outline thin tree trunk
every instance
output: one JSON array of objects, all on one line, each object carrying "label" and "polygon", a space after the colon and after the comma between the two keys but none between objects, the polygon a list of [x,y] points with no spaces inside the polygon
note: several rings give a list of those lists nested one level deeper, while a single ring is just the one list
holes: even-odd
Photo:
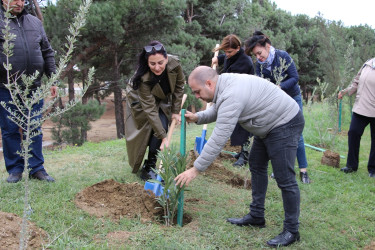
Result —
[{"label": "thin tree trunk", "polygon": [[74,100],[75,96],[74,89],[74,74],[73,69],[69,71],[68,76],[68,85],[69,101],[70,101]]},{"label": "thin tree trunk", "polygon": [[[82,87],[85,88],[86,86],[86,80],[88,72],[89,71],[85,68],[86,69],[82,69]],[[81,128],[81,134],[82,142],[86,142],[87,140],[87,131]],[[89,98],[88,95],[84,94],[86,95],[82,96],[82,104],[87,104],[88,98]]]},{"label": "thin tree trunk", "polygon": [[[85,88],[87,84],[86,85],[86,80],[88,72],[88,70],[87,69],[83,69],[81,70],[82,74],[82,80],[81,78],[82,83],[82,87]],[[87,104],[87,102],[90,96],[89,97],[89,93],[86,93],[86,94],[82,96],[82,104]]]},{"label": "thin tree trunk", "polygon": [[37,17],[41,20],[42,23],[44,19],[43,20],[43,16],[39,5],[37,0],[33,0],[32,2],[34,3],[35,9],[35,13]]},{"label": "thin tree trunk", "polygon": [[123,137],[125,133],[124,112],[122,101],[122,90],[120,86],[120,77],[119,68],[120,64],[118,62],[118,55],[116,49],[115,51],[114,65],[115,73],[114,71],[115,76],[114,91],[114,96],[115,112],[116,126],[117,134],[117,138],[121,138]]}]

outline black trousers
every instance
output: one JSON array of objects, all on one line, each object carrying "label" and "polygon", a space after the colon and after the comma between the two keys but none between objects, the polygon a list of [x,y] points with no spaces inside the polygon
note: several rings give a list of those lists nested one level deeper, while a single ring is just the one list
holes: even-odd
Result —
[{"label": "black trousers", "polygon": [[375,117],[369,117],[363,116],[353,112],[349,131],[348,132],[348,149],[349,147],[347,162],[346,166],[356,170],[358,169],[359,158],[360,142],[362,136],[365,128],[370,124],[371,134],[371,148],[368,163],[368,173],[375,173]]},{"label": "black trousers", "polygon": [[[154,131],[152,131],[149,141],[148,146],[149,147],[148,158],[149,161],[156,161],[157,154],[160,149],[160,148],[162,141],[162,140],[154,136]],[[167,133],[168,131],[168,119],[167,117],[161,109],[159,109],[159,117],[164,128]]]}]

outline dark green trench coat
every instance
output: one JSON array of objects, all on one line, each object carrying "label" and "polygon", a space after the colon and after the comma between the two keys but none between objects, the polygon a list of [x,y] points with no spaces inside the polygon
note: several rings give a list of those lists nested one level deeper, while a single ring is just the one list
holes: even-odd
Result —
[{"label": "dark green trench coat", "polygon": [[134,90],[129,83],[126,89],[126,106],[125,129],[125,135],[128,158],[129,165],[133,168],[133,174],[138,171],[142,163],[152,131],[157,138],[162,139],[168,136],[163,127],[159,117],[159,107],[168,118],[170,123],[171,119],[172,113],[177,114],[180,112],[183,93],[184,91],[185,78],[180,64],[177,58],[168,54],[168,62],[166,66],[171,93],[166,96],[158,83],[152,87],[150,83],[152,74],[150,71],[141,77],[142,81],[138,89]]}]

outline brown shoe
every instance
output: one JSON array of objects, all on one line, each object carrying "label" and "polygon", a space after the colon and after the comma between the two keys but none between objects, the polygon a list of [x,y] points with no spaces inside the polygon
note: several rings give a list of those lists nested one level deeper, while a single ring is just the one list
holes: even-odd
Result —
[{"label": "brown shoe", "polygon": [[9,178],[8,176],[7,181],[9,183],[16,183],[22,180],[22,172],[18,173],[13,173],[9,174]]},{"label": "brown shoe", "polygon": [[51,182],[55,182],[55,180],[50,176],[49,176],[45,170],[40,170],[30,176],[31,179],[37,179],[43,181]]}]

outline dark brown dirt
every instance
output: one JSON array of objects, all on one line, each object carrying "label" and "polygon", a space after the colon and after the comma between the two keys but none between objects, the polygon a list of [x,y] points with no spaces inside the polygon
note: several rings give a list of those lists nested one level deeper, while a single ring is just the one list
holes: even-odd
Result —
[{"label": "dark brown dirt", "polygon": [[[15,214],[2,212],[0,210],[0,249],[19,249],[19,243],[22,218],[21,218]],[[34,225],[33,223],[29,222],[28,227],[29,230],[28,249],[41,249],[45,243],[47,239],[47,233],[43,230]]]},{"label": "dark brown dirt", "polygon": [[98,217],[108,217],[115,220],[119,220],[123,217],[134,218],[139,218],[143,222],[152,221],[159,217],[162,209],[154,209],[160,206],[153,195],[150,195],[145,191],[143,186],[138,183],[125,184],[119,183],[111,179],[93,185],[84,189],[76,195],[74,202],[75,202],[76,206],[82,209],[91,215]]},{"label": "dark brown dirt", "polygon": [[331,166],[337,168],[341,167],[340,166],[340,155],[338,153],[330,151],[331,150],[325,150],[321,159],[321,164],[328,165],[326,166]]},{"label": "dark brown dirt", "polygon": [[[111,179],[97,183],[92,186],[86,188],[77,194],[74,201],[77,207],[96,217],[108,217],[116,221],[124,217],[131,218],[139,218],[141,222],[156,222],[163,223],[162,215],[163,211],[153,195],[145,191],[143,186],[138,183],[122,184]],[[185,225],[191,222],[192,218],[189,214],[183,213],[183,224]],[[177,219],[175,216],[174,220],[174,224],[177,224]]]},{"label": "dark brown dirt", "polygon": [[[229,154],[225,153],[220,153],[219,155],[203,174],[204,175],[215,180],[232,186],[238,188],[251,189],[251,183],[250,176],[242,176],[238,174],[234,173],[223,166],[222,161],[227,160],[234,162],[237,160]],[[193,167],[194,160],[197,158],[193,150],[189,151],[189,156],[190,160],[187,169]],[[239,152],[240,146],[236,147],[230,146],[228,142],[223,150],[233,152]]]}]

